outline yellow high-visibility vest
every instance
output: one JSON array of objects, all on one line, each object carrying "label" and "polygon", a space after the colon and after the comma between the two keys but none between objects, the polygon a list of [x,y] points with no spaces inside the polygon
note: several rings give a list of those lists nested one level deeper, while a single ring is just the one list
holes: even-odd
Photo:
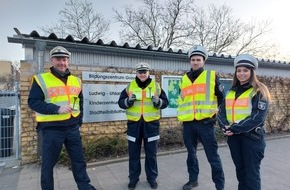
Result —
[{"label": "yellow high-visibility vest", "polygon": [[179,121],[187,121],[200,120],[213,117],[217,110],[217,98],[215,94],[215,85],[216,75],[215,71],[210,71],[204,70],[196,79],[193,84],[186,74],[182,78],[180,82],[180,86],[181,92],[178,101],[177,116]]},{"label": "yellow high-visibility vest", "polygon": [[127,119],[133,121],[138,121],[143,115],[144,120],[148,122],[160,119],[160,110],[154,107],[153,104],[152,99],[151,101],[152,96],[157,96],[159,97],[161,93],[161,89],[158,83],[157,83],[152,80],[150,84],[144,89],[141,89],[138,85],[136,81],[137,80],[133,80],[128,86],[126,90],[129,97],[132,93],[136,95],[136,99],[133,106],[127,109],[126,111]]},{"label": "yellow high-visibility vest", "polygon": [[41,88],[44,94],[45,98],[45,102],[55,104],[61,106],[66,105],[70,105],[73,109],[72,113],[55,114],[41,114],[36,112],[36,121],[40,122],[59,121],[68,119],[72,116],[77,117],[80,113],[80,107],[79,103],[80,103],[79,95],[81,91],[81,80],[74,76],[70,75],[67,80],[67,84],[66,84],[58,78],[51,73],[49,71],[48,73],[44,73],[32,76],[33,78]]},{"label": "yellow high-visibility vest", "polygon": [[253,90],[253,88],[250,88],[243,93],[236,99],[235,98],[236,92],[231,90],[227,93],[226,98],[226,109],[227,119],[230,125],[234,123],[237,123],[244,119],[251,114],[252,110],[252,98],[255,94]]}]

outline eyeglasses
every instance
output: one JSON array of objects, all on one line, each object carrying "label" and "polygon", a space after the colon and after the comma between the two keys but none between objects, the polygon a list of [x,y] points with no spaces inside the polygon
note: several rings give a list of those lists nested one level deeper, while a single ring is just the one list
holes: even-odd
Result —
[{"label": "eyeglasses", "polygon": [[138,71],[138,74],[146,74],[148,72],[145,70],[142,70]]}]

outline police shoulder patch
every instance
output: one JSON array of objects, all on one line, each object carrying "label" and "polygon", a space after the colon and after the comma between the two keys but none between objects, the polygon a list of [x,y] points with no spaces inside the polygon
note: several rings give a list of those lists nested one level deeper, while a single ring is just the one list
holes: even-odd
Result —
[{"label": "police shoulder patch", "polygon": [[258,104],[258,109],[263,110],[267,109],[266,108],[266,103],[261,101],[259,101]]}]

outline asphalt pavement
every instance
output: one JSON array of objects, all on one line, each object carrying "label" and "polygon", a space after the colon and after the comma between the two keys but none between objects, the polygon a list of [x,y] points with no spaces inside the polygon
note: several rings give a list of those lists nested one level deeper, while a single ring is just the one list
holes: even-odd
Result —
[{"label": "asphalt pavement", "polygon": [[[262,190],[290,190],[289,176],[290,168],[290,136],[284,136],[278,138],[268,139],[266,143],[265,157],[262,162],[261,168]],[[126,190],[128,183],[128,160],[124,158],[122,159],[105,161],[88,164],[87,170],[91,180],[91,184],[95,186],[99,190]],[[162,153],[158,156],[158,161],[159,175],[157,180],[159,190],[181,190],[183,185],[188,181],[188,176],[186,164],[187,153],[184,149],[178,151]],[[0,165],[0,190],[40,190],[40,166],[35,164],[30,165],[6,167]],[[228,146],[222,143],[219,148],[219,152],[222,162],[225,175],[225,190],[233,190],[237,189],[237,182],[235,174],[235,169],[230,154]],[[199,184],[194,190],[214,190],[214,184],[211,179],[211,170],[202,147],[197,152],[200,167]],[[77,188],[73,178],[71,170],[66,167],[56,166],[54,172],[55,186],[55,190],[76,190]],[[144,172],[144,159],[142,159],[142,171],[139,182],[135,190],[147,190],[151,189],[147,182]]]}]

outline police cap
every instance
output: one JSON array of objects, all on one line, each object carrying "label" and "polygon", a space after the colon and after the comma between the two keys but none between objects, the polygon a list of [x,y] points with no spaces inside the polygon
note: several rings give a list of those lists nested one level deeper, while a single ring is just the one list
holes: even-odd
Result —
[{"label": "police cap", "polygon": [[71,53],[66,49],[64,47],[60,46],[57,46],[51,50],[50,53],[50,58],[57,57],[67,57],[69,58]]},{"label": "police cap", "polygon": [[142,63],[138,63],[136,66],[136,71],[149,71],[151,68],[149,64],[148,63],[140,62]]},{"label": "police cap", "polygon": [[208,55],[208,54],[206,50],[203,46],[199,45],[194,45],[193,47],[189,49],[188,53],[188,57],[191,58],[191,56],[195,55],[199,55],[203,57],[205,61],[206,59],[207,61]]},{"label": "police cap", "polygon": [[259,68],[258,67],[258,60],[254,57],[248,54],[242,54],[235,57],[234,62],[234,67],[236,68],[240,66],[243,66],[255,69]]}]

